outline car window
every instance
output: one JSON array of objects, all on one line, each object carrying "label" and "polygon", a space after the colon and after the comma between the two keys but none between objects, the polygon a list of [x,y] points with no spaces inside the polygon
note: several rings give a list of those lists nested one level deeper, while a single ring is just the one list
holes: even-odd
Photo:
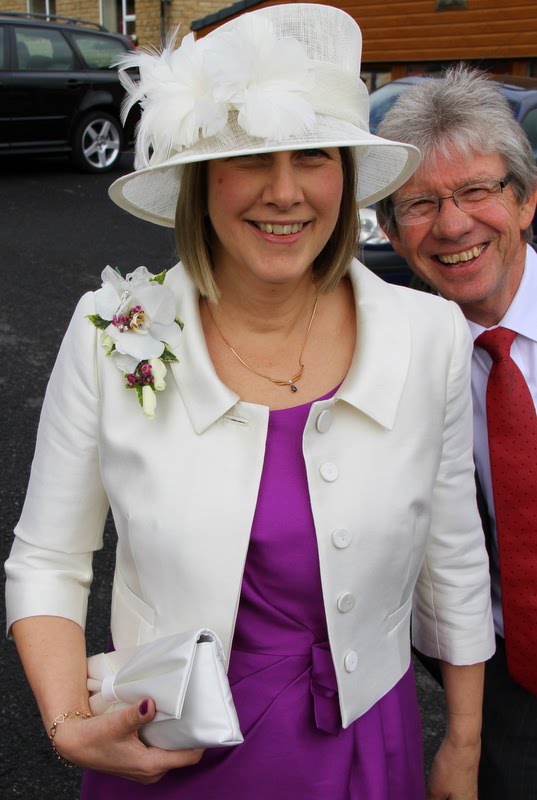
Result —
[{"label": "car window", "polygon": [[400,94],[411,87],[411,84],[399,84],[391,82],[383,86],[371,93],[370,98],[371,103],[370,108],[370,129],[371,133],[376,133],[377,128],[385,114],[392,106],[398,98]]},{"label": "car window", "polygon": [[87,66],[91,69],[108,69],[117,60],[118,56],[123,54],[127,50],[127,46],[118,39],[110,38],[79,32],[72,32],[71,35],[75,43],[79,49]]},{"label": "car window", "polygon": [[535,154],[537,151],[537,108],[536,108],[529,111],[521,122],[522,127],[526,133],[529,139]]},{"label": "car window", "polygon": [[14,27],[18,70],[29,71],[71,71],[75,68],[74,61],[74,54],[61,32],[54,29],[49,30],[25,27]]}]

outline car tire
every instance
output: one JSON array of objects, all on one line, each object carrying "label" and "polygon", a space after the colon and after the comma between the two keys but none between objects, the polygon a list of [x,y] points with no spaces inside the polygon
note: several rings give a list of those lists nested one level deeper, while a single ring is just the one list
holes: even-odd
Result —
[{"label": "car tire", "polygon": [[120,123],[115,117],[104,111],[94,111],[83,117],[75,129],[72,141],[72,157],[76,166],[84,172],[101,173],[109,171],[115,166],[121,154],[123,147],[123,131]]}]

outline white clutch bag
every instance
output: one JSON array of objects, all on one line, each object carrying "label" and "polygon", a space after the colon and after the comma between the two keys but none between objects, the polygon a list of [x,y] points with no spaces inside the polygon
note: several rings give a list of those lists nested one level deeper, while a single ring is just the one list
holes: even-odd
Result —
[{"label": "white clutch bag", "polygon": [[223,649],[217,635],[209,629],[200,629],[164,637],[143,645],[91,656],[87,662],[90,711],[95,715],[114,711],[150,698],[155,702],[157,712],[153,721],[142,727],[140,737],[146,744],[166,749],[204,748],[240,744],[243,740],[226,673]]}]

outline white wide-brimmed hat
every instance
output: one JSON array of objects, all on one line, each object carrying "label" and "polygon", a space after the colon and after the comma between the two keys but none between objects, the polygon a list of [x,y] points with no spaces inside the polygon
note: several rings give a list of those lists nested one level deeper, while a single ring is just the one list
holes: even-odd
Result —
[{"label": "white wide-brimmed hat", "polygon": [[[139,100],[143,109],[136,140],[135,172],[117,179],[109,190],[113,201],[136,217],[173,228],[183,164],[263,152],[331,147],[354,147],[357,170],[357,200],[364,207],[393,192],[409,178],[419,164],[419,151],[411,145],[385,140],[369,133],[369,95],[360,75],[362,40],[360,28],[350,15],[332,6],[291,3],[258,9],[230,21],[197,41],[190,33],[176,50],[172,38],[161,52],[141,51],[127,55],[120,64],[120,76],[128,94],[125,113]],[[133,82],[126,69],[137,66],[141,80]]]}]

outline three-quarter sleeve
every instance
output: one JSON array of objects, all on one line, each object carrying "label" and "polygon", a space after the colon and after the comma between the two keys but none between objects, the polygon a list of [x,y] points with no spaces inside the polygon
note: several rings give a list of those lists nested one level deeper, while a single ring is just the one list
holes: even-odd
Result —
[{"label": "three-quarter sleeve", "polygon": [[21,517],[16,527],[13,548],[5,567],[7,579],[6,587],[7,629],[19,618],[37,615],[65,616],[84,626],[92,569],[92,552],[102,546],[102,535],[109,504],[100,477],[99,429],[98,332],[86,317],[94,312],[93,294],[89,293],[80,300],[62,343],[48,385],[41,413],[35,451],[28,488]]},{"label": "three-quarter sleeve", "polygon": [[473,433],[471,387],[471,342],[466,321],[457,307],[452,303],[454,339],[447,388],[442,454],[432,498],[430,536],[423,565],[414,591],[412,633],[414,644],[422,652],[454,664],[469,664],[485,660],[494,653],[494,636],[490,606],[489,568],[483,531],[477,508],[473,458]]}]

